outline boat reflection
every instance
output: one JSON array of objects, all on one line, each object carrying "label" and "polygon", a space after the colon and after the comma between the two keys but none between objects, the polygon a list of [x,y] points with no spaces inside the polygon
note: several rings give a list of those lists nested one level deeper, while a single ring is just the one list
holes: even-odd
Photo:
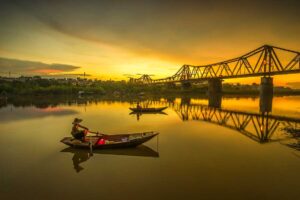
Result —
[{"label": "boat reflection", "polygon": [[140,118],[142,115],[153,114],[169,115],[167,113],[160,111],[162,112],[143,112],[145,113],[139,112],[131,112],[130,115],[136,115],[137,119],[138,122]]},{"label": "boat reflection", "polygon": [[156,151],[144,145],[141,145],[134,148],[111,149],[109,149],[93,150],[92,152],[86,149],[78,149],[70,147],[61,150],[61,152],[68,152],[73,154],[72,160],[73,164],[74,170],[78,173],[84,169],[80,164],[89,160],[92,156],[96,154],[109,155],[130,156],[131,156],[152,157],[157,158],[159,157],[159,153]]}]

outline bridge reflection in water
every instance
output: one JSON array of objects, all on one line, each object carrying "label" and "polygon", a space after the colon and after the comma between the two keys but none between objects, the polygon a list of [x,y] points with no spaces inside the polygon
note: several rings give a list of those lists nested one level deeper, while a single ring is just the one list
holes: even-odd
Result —
[{"label": "bridge reflection in water", "polygon": [[[221,101],[219,97],[215,100],[219,105],[219,106],[210,102],[209,105],[195,104],[191,103],[191,99],[185,98],[180,101],[169,101],[165,100],[155,101],[147,101],[147,105],[160,106],[167,106],[175,111],[180,118],[184,121],[194,120],[199,121],[203,121],[215,124],[221,126],[229,128],[238,132],[257,142],[261,143],[265,143],[285,140],[293,138],[295,136],[284,130],[289,129],[299,130],[300,126],[300,118],[289,117],[276,115],[272,115],[269,111],[271,111],[271,105],[264,105],[268,111],[262,111],[262,108],[260,108],[260,112],[256,113],[244,111],[233,110],[225,109],[221,108]],[[269,103],[273,103],[270,100]]]}]

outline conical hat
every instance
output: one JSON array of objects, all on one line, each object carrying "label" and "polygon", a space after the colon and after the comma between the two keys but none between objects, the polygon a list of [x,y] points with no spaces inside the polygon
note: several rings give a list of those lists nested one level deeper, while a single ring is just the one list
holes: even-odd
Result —
[{"label": "conical hat", "polygon": [[83,121],[82,119],[77,118],[76,117],[72,123],[73,124],[77,124]]}]

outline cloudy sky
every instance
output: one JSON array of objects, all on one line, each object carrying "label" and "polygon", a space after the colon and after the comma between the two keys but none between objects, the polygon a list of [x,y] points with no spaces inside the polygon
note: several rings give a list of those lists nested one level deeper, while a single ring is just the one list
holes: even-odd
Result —
[{"label": "cloudy sky", "polygon": [[[0,73],[5,73],[9,70],[22,74],[38,74],[81,73],[85,72],[99,78],[111,78],[122,79],[124,74],[149,73],[158,78],[172,75],[184,64],[202,65],[224,60],[239,56],[266,43],[298,51],[300,50],[300,15],[299,8],[300,4],[298,0],[238,0],[208,0],[204,1],[148,0],[84,0],[1,0],[0,13]],[[276,83],[295,82],[299,79],[297,75],[290,75],[283,78],[275,78]]]}]

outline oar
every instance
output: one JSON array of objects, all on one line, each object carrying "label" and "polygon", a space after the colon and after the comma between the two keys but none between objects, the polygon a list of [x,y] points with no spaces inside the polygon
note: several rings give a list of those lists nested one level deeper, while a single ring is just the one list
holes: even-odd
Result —
[{"label": "oar", "polygon": [[92,147],[93,143],[92,145],[92,140],[90,138],[89,144],[90,148],[91,156],[93,156],[93,151]]},{"label": "oar", "polygon": [[90,133],[96,134],[99,135],[97,134],[106,135],[101,133],[88,130],[86,130]]}]

